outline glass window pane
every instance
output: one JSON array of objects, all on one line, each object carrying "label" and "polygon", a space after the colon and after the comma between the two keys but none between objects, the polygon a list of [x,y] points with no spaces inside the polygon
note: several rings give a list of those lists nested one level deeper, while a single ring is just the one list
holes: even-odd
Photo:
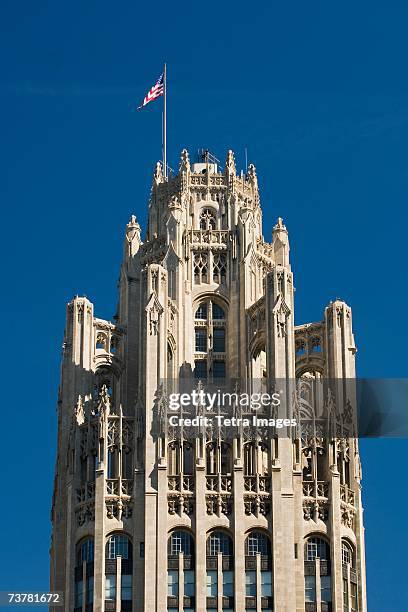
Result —
[{"label": "glass window pane", "polygon": [[127,601],[131,601],[132,599],[132,576],[130,575],[122,575],[121,580],[121,600]]},{"label": "glass window pane", "polygon": [[265,597],[269,597],[272,596],[272,572],[268,571],[261,571],[261,596]]},{"label": "glass window pane", "polygon": [[245,573],[245,590],[246,596],[256,596],[256,571],[252,571],[247,570]]},{"label": "glass window pane", "polygon": [[324,602],[331,602],[332,598],[331,595],[331,576],[321,576],[321,601]]},{"label": "glass window pane", "polygon": [[107,546],[107,559],[116,559],[119,555],[124,559],[129,559],[131,555],[131,546],[128,537],[123,535],[114,535],[109,538]]},{"label": "glass window pane", "polygon": [[179,582],[178,571],[176,570],[168,570],[168,596],[178,596],[178,590]]},{"label": "glass window pane", "polygon": [[254,556],[259,553],[260,554],[266,556],[270,554],[270,545],[268,537],[264,533],[255,531],[250,534],[246,539],[245,544],[245,556]]},{"label": "glass window pane", "polygon": [[223,596],[226,597],[233,597],[234,595],[234,575],[233,571],[223,571],[223,576],[222,574],[223,582]]},{"label": "glass window pane", "polygon": [[105,599],[108,600],[115,600],[116,598],[116,576],[114,575],[109,575],[105,576]]},{"label": "glass window pane", "polygon": [[316,583],[315,576],[305,576],[305,601],[308,602],[316,602]]},{"label": "glass window pane", "polygon": [[226,372],[225,361],[215,360],[213,363],[213,377],[222,379],[225,378]]},{"label": "glass window pane", "polygon": [[195,363],[194,375],[196,379],[206,379],[207,377],[207,361],[205,360],[196,360]]},{"label": "glass window pane", "polygon": [[93,602],[93,597],[94,579],[92,575],[91,577],[87,578],[86,593],[86,603],[89,604]]},{"label": "glass window pane", "polygon": [[201,304],[197,309],[195,314],[195,318],[201,320],[206,320],[207,318],[207,305],[205,304]]},{"label": "glass window pane", "polygon": [[206,593],[207,597],[215,597],[218,595],[217,578],[217,571],[207,571],[207,586]]},{"label": "glass window pane", "polygon": [[216,304],[213,303],[212,308],[212,318],[215,319],[219,320],[221,319],[225,319],[225,315],[224,311],[221,307]]},{"label": "glass window pane", "polygon": [[75,583],[75,607],[82,607],[83,591],[83,582],[82,580]]},{"label": "glass window pane", "polygon": [[225,352],[225,329],[221,328],[215,328],[214,331],[213,348],[214,352]]},{"label": "glass window pane", "polygon": [[194,570],[185,570],[184,573],[184,595],[190,597],[194,597],[195,593],[195,574]]},{"label": "glass window pane", "polygon": [[168,552],[171,556],[175,556],[183,552],[184,555],[189,556],[193,554],[193,549],[192,536],[188,532],[181,530],[177,530],[172,533],[169,539]]},{"label": "glass window pane", "polygon": [[195,329],[195,351],[198,352],[206,352],[207,350],[207,330],[202,328],[199,328]]}]

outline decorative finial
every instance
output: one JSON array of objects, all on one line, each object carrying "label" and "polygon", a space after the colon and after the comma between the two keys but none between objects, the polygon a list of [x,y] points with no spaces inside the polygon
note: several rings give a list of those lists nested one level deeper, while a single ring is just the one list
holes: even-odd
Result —
[{"label": "decorative finial", "polygon": [[225,167],[225,169],[228,173],[232,174],[236,174],[236,167],[235,163],[234,154],[232,150],[228,150]]},{"label": "decorative finial", "polygon": [[283,219],[280,217],[279,216],[276,224],[273,229],[276,230],[286,230],[286,226],[283,223]]},{"label": "decorative finial", "polygon": [[157,182],[161,182],[164,180],[163,173],[162,165],[160,161],[159,160],[156,164],[156,166],[154,174],[154,180]]},{"label": "decorative finial", "polygon": [[179,168],[179,172],[186,172],[190,170],[190,163],[188,151],[184,148],[181,153],[180,163]]}]

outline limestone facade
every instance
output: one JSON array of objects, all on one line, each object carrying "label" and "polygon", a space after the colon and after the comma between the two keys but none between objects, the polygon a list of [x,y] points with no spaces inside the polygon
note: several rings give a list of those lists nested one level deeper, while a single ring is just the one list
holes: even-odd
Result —
[{"label": "limestone facade", "polygon": [[[355,347],[350,306],[337,299],[328,305],[320,322],[294,325],[294,280],[290,264],[288,231],[280,218],[273,229],[271,243],[264,241],[257,175],[253,165],[238,175],[232,151],[228,152],[223,171],[208,156],[201,163],[191,164],[187,151],[182,151],[178,175],[165,179],[158,163],[153,178],[145,242],[134,215],[126,227],[117,312],[112,322],[95,317],[93,303],[78,295],[68,304],[58,405],[58,447],[52,508],[51,589],[65,592],[65,611],[185,611],[366,612],[363,514],[360,483],[361,475],[354,412]],[[226,378],[246,390],[281,388],[281,414],[297,423],[296,427],[263,431],[240,424],[227,433],[225,427],[176,428],[169,424],[168,396],[181,378],[203,389],[209,381]]]}]

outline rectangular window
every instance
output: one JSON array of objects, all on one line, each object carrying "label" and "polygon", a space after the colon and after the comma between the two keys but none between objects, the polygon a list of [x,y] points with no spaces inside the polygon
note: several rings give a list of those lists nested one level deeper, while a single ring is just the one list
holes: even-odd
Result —
[{"label": "rectangular window", "polygon": [[225,329],[221,328],[214,328],[213,349],[214,352],[225,352]]},{"label": "rectangular window", "polygon": [[218,593],[217,578],[217,571],[207,571],[207,587],[206,591],[207,597],[217,597]]},{"label": "rectangular window", "polygon": [[215,378],[224,379],[226,375],[226,370],[224,361],[215,360],[213,363],[213,378]]},{"label": "rectangular window", "polygon": [[81,607],[82,609],[83,591],[83,582],[82,580],[80,581],[75,583],[75,607]]},{"label": "rectangular window", "polygon": [[194,597],[195,593],[195,574],[194,570],[184,570],[184,596],[190,597]]},{"label": "rectangular window", "polygon": [[349,603],[348,580],[345,578],[343,578],[343,604],[344,612],[349,612]]},{"label": "rectangular window", "polygon": [[321,576],[321,601],[329,603],[332,599],[331,594],[331,576],[323,575],[325,576]]},{"label": "rectangular window", "polygon": [[226,597],[233,597],[234,595],[234,575],[233,571],[223,571],[223,576],[222,574],[223,582],[223,596]]},{"label": "rectangular window", "polygon": [[316,581],[315,576],[305,576],[305,601],[308,602],[312,602],[312,603],[316,602]]},{"label": "rectangular window", "polygon": [[206,379],[207,377],[207,361],[205,360],[196,360],[195,363],[194,375],[196,379]]},{"label": "rectangular window", "polygon": [[86,585],[86,604],[89,604],[93,602],[94,581],[94,580],[93,576],[87,578]]},{"label": "rectangular window", "polygon": [[126,601],[131,601],[132,599],[132,576],[126,574],[121,576],[121,600]]},{"label": "rectangular window", "polygon": [[354,583],[350,583],[350,594],[351,612],[357,612],[357,585]]},{"label": "rectangular window", "polygon": [[206,352],[207,350],[207,330],[204,328],[196,328],[195,331],[195,351],[198,352]]},{"label": "rectangular window", "polygon": [[176,570],[168,570],[168,596],[172,596],[176,597],[178,596],[179,588],[179,582],[178,571]]},{"label": "rectangular window", "polygon": [[248,570],[245,573],[245,590],[246,596],[250,597],[255,597],[256,595],[256,571]]},{"label": "rectangular window", "polygon": [[105,578],[105,600],[109,600],[112,601],[116,600],[116,576],[114,575],[107,575]]},{"label": "rectangular window", "polygon": [[270,571],[261,571],[261,596],[264,597],[271,597],[272,595],[272,572]]}]

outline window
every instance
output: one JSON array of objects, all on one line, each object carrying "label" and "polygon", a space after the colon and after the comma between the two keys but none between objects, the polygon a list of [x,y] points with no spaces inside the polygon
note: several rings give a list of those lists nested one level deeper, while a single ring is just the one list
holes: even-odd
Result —
[{"label": "window", "polygon": [[192,556],[194,551],[194,542],[192,536],[186,531],[182,530],[178,530],[171,533],[168,542],[168,554],[171,556],[176,556],[182,552],[185,556]]},{"label": "window", "polygon": [[245,575],[245,593],[247,597],[255,597],[256,595],[256,571],[250,570],[246,570]]},{"label": "window", "polygon": [[91,576],[87,578],[86,583],[86,604],[90,604],[93,603],[94,580],[93,576]]},{"label": "window", "polygon": [[261,571],[261,596],[264,597],[271,597],[272,595],[272,572],[268,571]]},{"label": "window", "polygon": [[211,556],[215,556],[219,553],[228,556],[232,556],[232,541],[230,537],[225,533],[221,531],[216,531],[211,533],[207,540],[207,555]]},{"label": "window", "polygon": [[78,548],[77,559],[77,566],[80,567],[85,560],[86,563],[94,561],[94,543],[93,539],[89,538],[80,544]]},{"label": "window", "polygon": [[220,471],[222,475],[231,475],[232,471],[232,453],[230,445],[224,442],[221,442],[221,469]]},{"label": "window", "polygon": [[271,552],[270,543],[269,539],[263,532],[255,531],[250,533],[246,539],[245,544],[245,556],[254,556],[258,553],[265,556],[270,556]]},{"label": "window", "polygon": [[114,575],[106,575],[105,578],[105,600],[115,600],[116,598],[116,576]]},{"label": "window", "polygon": [[210,570],[212,571],[207,571],[207,586],[206,591],[207,597],[217,597],[218,593],[217,572],[218,571],[214,571]]},{"label": "window", "polygon": [[107,559],[116,559],[119,555],[124,559],[131,559],[131,544],[128,537],[124,535],[116,534],[109,537],[107,544]]},{"label": "window", "polygon": [[108,450],[108,459],[107,472],[107,476],[109,479],[113,479],[117,477],[117,452],[115,448],[113,448]]},{"label": "window", "polygon": [[226,597],[233,597],[234,595],[234,575],[233,571],[223,571],[223,596]]},{"label": "window", "polygon": [[226,373],[225,362],[220,360],[215,360],[213,363],[213,378],[217,379],[224,379],[226,375]]},{"label": "window", "polygon": [[132,453],[130,447],[123,447],[121,455],[122,455],[122,478],[127,479],[132,479],[133,474],[132,471],[133,464],[132,457]]},{"label": "window", "polygon": [[208,283],[208,257],[207,253],[202,252],[194,253],[194,282],[197,284],[204,283]]},{"label": "window", "polygon": [[205,360],[196,360],[195,363],[194,371],[194,375],[196,379],[206,379],[207,377],[207,361]]},{"label": "window", "polygon": [[198,352],[207,352],[207,332],[205,328],[196,328],[195,331],[195,351]]},{"label": "window", "polygon": [[184,570],[184,596],[190,597],[194,597],[195,593],[195,574],[194,570]]},{"label": "window", "polygon": [[351,547],[347,542],[343,540],[342,543],[342,563],[345,565],[351,565],[353,568],[353,551]]},{"label": "window", "polygon": [[356,612],[357,610],[357,585],[351,581],[350,586],[350,594],[351,612]]},{"label": "window", "polygon": [[348,612],[349,608],[349,597],[348,582],[347,578],[343,578],[343,600],[344,612]]},{"label": "window", "polygon": [[[195,320],[200,322],[199,326],[196,322],[195,331],[195,351],[198,353],[204,353],[195,361],[194,370],[194,375],[196,379],[207,379],[209,371],[213,379],[224,379],[226,376],[226,364],[220,353],[225,353],[226,349],[226,323],[224,310],[217,304],[210,300],[200,303],[195,312]],[[212,339],[212,349],[215,358],[214,361],[208,361],[209,344],[208,339]]]},{"label": "window", "polygon": [[325,540],[317,537],[312,537],[307,540],[305,554],[305,561],[314,561],[317,557],[321,560],[329,560],[330,554],[328,545]]},{"label": "window", "polygon": [[212,309],[212,318],[216,320],[221,320],[225,319],[225,315],[224,311],[218,304],[214,303],[213,302]]},{"label": "window", "polygon": [[204,208],[206,209],[203,209],[200,215],[200,229],[203,230],[214,230],[216,227],[216,222],[215,211],[212,210],[208,208]]},{"label": "window", "polygon": [[131,601],[132,599],[132,576],[130,575],[125,574],[121,576],[121,600],[126,601]]},{"label": "window", "polygon": [[331,593],[331,576],[329,575],[323,575],[320,577],[321,583],[321,601],[324,602],[331,602],[332,598]]},{"label": "window", "polygon": [[221,284],[226,282],[227,268],[227,258],[225,253],[213,253],[213,282],[216,283]]},{"label": "window", "polygon": [[172,596],[176,597],[178,596],[179,588],[179,581],[178,570],[168,570],[168,596]]},{"label": "window", "polygon": [[314,575],[308,575],[306,576],[305,577],[305,601],[308,602],[316,602],[316,579]]},{"label": "window", "polygon": [[213,351],[216,352],[225,352],[225,329],[223,328],[215,328],[214,330],[213,347]]},{"label": "window", "polygon": [[195,319],[200,320],[206,320],[207,318],[207,305],[206,303],[202,303],[197,309],[195,315]]},{"label": "window", "polygon": [[82,608],[83,598],[83,581],[81,580],[75,583],[75,608],[79,608],[78,607]]}]

